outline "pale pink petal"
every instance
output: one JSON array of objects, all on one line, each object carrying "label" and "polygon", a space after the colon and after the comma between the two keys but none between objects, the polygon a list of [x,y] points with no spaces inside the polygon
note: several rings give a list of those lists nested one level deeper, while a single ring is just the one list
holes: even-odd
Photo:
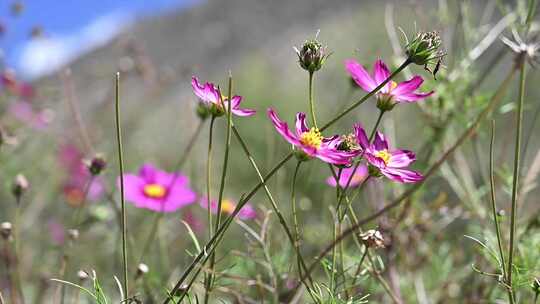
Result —
[{"label": "pale pink petal", "polygon": [[[349,187],[357,187],[366,179],[368,175],[368,170],[366,165],[360,164],[357,169],[352,178],[351,177],[355,167],[351,167],[342,169],[341,174],[339,177],[339,183],[340,187],[345,188],[349,183]],[[326,181],[328,185],[335,187],[337,186],[336,180],[333,176],[329,176]],[[335,173],[338,174],[339,171]],[[351,179],[350,184],[349,179]]]},{"label": "pale pink petal", "polygon": [[251,109],[232,109],[232,113],[237,116],[244,117],[251,116],[255,114],[256,112],[255,110]]},{"label": "pale pink petal", "polygon": [[391,156],[389,160],[388,167],[398,168],[402,168],[406,167],[416,160],[416,156],[415,155],[412,151],[406,150],[397,150],[391,152]]},{"label": "pale pink petal", "polygon": [[421,181],[423,177],[420,173],[415,171],[403,169],[390,168],[386,167],[388,168],[381,168],[381,173],[390,179],[391,179],[398,182],[405,183],[413,183]]},{"label": "pale pink petal", "polygon": [[216,87],[212,84],[210,83],[206,83],[203,85],[200,84],[198,79],[196,78],[198,77],[193,76],[192,78],[192,82],[191,82],[194,94],[202,101],[206,103],[213,103],[217,104],[218,103],[220,98],[220,94]]},{"label": "pale pink petal", "polygon": [[362,65],[354,60],[350,59],[345,61],[345,65],[346,69],[349,73],[355,82],[365,91],[369,92],[376,88],[377,86],[372,78]]},{"label": "pale pink petal", "polygon": [[430,96],[435,92],[433,91],[425,93],[412,93],[402,94],[398,96],[396,96],[396,101],[401,102],[413,102],[426,98]]}]

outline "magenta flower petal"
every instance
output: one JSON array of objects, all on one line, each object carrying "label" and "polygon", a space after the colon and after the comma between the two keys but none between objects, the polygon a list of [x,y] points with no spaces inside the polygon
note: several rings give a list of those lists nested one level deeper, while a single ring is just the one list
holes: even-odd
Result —
[{"label": "magenta flower petal", "polygon": [[[241,96],[236,95],[231,98],[231,112],[236,115],[238,116],[242,116],[242,117],[254,115],[257,111],[250,109],[242,109],[240,108],[240,104],[242,100]],[[229,107],[226,101],[225,103],[225,107]]]},{"label": "magenta flower petal", "polygon": [[[368,167],[362,164],[359,165],[350,182],[349,187],[353,188],[358,186],[367,178],[368,174]],[[339,183],[340,187],[345,188],[354,170],[354,167],[351,167],[342,169],[341,174],[339,177]],[[336,180],[333,175],[326,179],[326,183],[331,186],[336,187],[337,185]]]},{"label": "magenta flower petal", "polygon": [[281,121],[273,109],[269,108],[267,112],[269,117],[274,125],[277,131],[290,143],[297,146],[300,145],[298,138],[293,135],[290,131],[286,122]]},{"label": "magenta flower petal", "polygon": [[367,91],[371,91],[377,87],[377,85],[374,80],[369,74],[364,67],[353,59],[345,60],[345,65],[346,69],[353,79],[363,90]]},{"label": "magenta flower petal", "polygon": [[397,151],[392,151],[390,154],[389,164],[387,164],[391,167],[398,168],[403,168],[408,166],[416,160],[416,156],[415,155],[412,151],[404,150],[395,150]]},{"label": "magenta flower petal", "polygon": [[[248,203],[246,203],[239,212],[237,216],[243,220],[247,220],[256,218],[257,214],[253,206]],[[222,202],[221,209],[223,213],[229,214],[229,215],[233,213],[237,205],[236,203],[228,199],[224,199]],[[210,205],[210,211],[216,215],[218,209],[218,205],[216,200],[211,200]],[[202,198],[199,203],[200,206],[205,209],[208,209],[208,203],[207,198]]]},{"label": "magenta flower petal", "polygon": [[[144,179],[139,176],[132,174],[124,174],[123,178],[124,180],[124,189],[125,199],[131,202],[138,208],[144,208],[147,202],[147,198],[144,194],[143,189],[146,182]],[[118,187],[120,187],[120,178],[118,178],[117,183]]]},{"label": "magenta flower petal", "polygon": [[399,95],[397,101],[411,102],[415,102],[422,99],[426,98],[430,96],[435,92],[433,91],[429,91],[431,92],[423,93],[411,93],[403,94]]},{"label": "magenta flower petal", "polygon": [[306,114],[304,113],[299,112],[296,116],[296,132],[297,136],[301,136],[302,133],[309,131],[309,128],[307,127],[306,120]]},{"label": "magenta flower petal", "polygon": [[402,94],[405,94],[413,92],[420,87],[424,80],[421,76],[415,75],[414,77],[407,81],[402,82],[397,85],[392,91],[392,94],[398,96]]},{"label": "magenta flower petal", "polygon": [[218,103],[220,99],[220,94],[218,90],[212,84],[208,83],[201,85],[198,80],[197,77],[193,76],[191,84],[192,84],[193,91],[198,98],[203,102],[208,104],[209,103]]},{"label": "magenta flower petal", "polygon": [[[385,81],[390,75],[391,74],[387,66],[383,61],[379,59],[375,63],[373,68],[374,70],[374,77],[375,83],[377,86]],[[387,92],[390,85],[391,84],[387,84],[385,88]]]},{"label": "magenta flower petal", "polygon": [[363,149],[367,149],[370,146],[368,138],[364,128],[359,123],[354,125],[354,129],[357,140],[359,144]]},{"label": "magenta flower petal", "polygon": [[385,137],[381,132],[377,131],[375,135],[374,142],[374,146],[376,150],[387,150],[388,148],[388,143]]},{"label": "magenta flower petal", "polygon": [[421,181],[424,177],[419,173],[415,171],[404,169],[392,168],[388,167],[388,168],[381,169],[381,173],[387,177],[395,181],[397,181],[403,183],[413,183]]}]

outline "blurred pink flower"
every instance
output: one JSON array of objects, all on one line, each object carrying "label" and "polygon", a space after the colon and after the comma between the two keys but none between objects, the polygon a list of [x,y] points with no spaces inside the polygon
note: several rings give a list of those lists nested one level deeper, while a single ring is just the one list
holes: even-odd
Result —
[{"label": "blurred pink flower", "polygon": [[[367,166],[363,164],[360,164],[357,169],[353,176],[349,185],[351,188],[359,186],[367,177],[369,175]],[[340,187],[344,188],[347,186],[349,179],[354,171],[354,167],[349,167],[347,168],[343,168],[339,177],[339,183]],[[331,186],[336,187],[337,185],[336,180],[333,175],[326,179],[326,183]],[[335,173],[338,174],[338,172]]]},{"label": "blurred pink flower", "polygon": [[49,233],[53,242],[57,245],[61,245],[64,243],[65,239],[65,227],[56,220],[52,219],[48,221],[48,227]]},{"label": "blurred pink flower", "polygon": [[0,83],[4,89],[5,89],[11,94],[21,98],[28,101],[34,98],[35,94],[34,88],[29,84],[19,80],[16,75],[14,71],[9,69],[6,69],[0,73]]},{"label": "blurred pink flower", "polygon": [[[397,103],[402,102],[414,102],[425,98],[433,94],[433,91],[425,93],[415,91],[420,87],[423,82],[423,77],[416,75],[408,81],[401,82],[399,84],[394,81],[390,81],[376,94],[377,98],[390,98]],[[345,61],[345,67],[354,80],[364,91],[369,92],[374,89],[390,76],[391,73],[385,63],[380,59],[375,62],[373,69],[373,78],[361,64],[352,59],[350,59]]]},{"label": "blurred pink flower", "polygon": [[74,144],[65,144],[60,147],[58,154],[58,161],[65,170],[67,174],[66,178],[62,185],[62,191],[67,202],[71,205],[77,207],[83,202],[86,190],[88,191],[86,199],[93,201],[100,199],[104,192],[104,187],[102,177],[94,177],[92,183],[88,186],[91,176],[83,160],[83,154]]},{"label": "blurred pink flower", "polygon": [[189,225],[192,230],[196,232],[200,232],[203,230],[204,226],[203,222],[190,210],[186,210],[183,214],[182,219],[184,221]]},{"label": "blurred pink flower", "polygon": [[285,138],[285,140],[301,150],[308,158],[316,157],[325,162],[338,165],[345,165],[349,164],[352,158],[360,153],[360,151],[344,151],[337,149],[342,142],[342,140],[339,136],[335,136],[328,138],[323,137],[316,127],[309,129],[306,124],[305,117],[305,113],[297,113],[296,118],[296,134],[291,133],[286,122],[281,121],[273,109],[269,107],[268,111],[268,115],[280,135]]},{"label": "blurred pink flower", "polygon": [[[189,188],[189,182],[188,178],[180,173],[170,173],[157,169],[152,165],[148,164],[144,164],[139,170],[138,174],[124,174],[125,199],[138,208],[142,208],[152,210],[158,212],[174,212],[187,205],[193,203],[196,199],[196,193]],[[120,177],[117,180],[118,188],[120,185]]]},{"label": "blurred pink flower", "polygon": [[[216,114],[224,113],[228,107],[227,97],[222,95],[219,89],[212,83],[207,82],[203,85],[199,83],[197,77],[193,76],[192,79],[192,86],[194,94],[199,98],[201,103],[205,105],[210,111]],[[240,104],[242,101],[242,96],[234,95],[236,96],[231,97],[231,109],[232,113],[238,116],[249,116],[254,115],[257,111],[250,109],[241,109]],[[225,109],[222,107],[225,106]]]},{"label": "blurred pink flower", "polygon": [[[253,219],[257,217],[257,213],[254,207],[247,202],[238,213],[238,218],[244,220],[248,220]],[[237,205],[235,202],[229,199],[223,199],[221,207],[223,213],[229,214],[229,215],[233,213]],[[212,213],[216,214],[218,207],[217,200],[212,200],[210,203],[210,209]],[[202,198],[199,203],[202,208],[207,209],[208,202],[206,198]]]},{"label": "blurred pink flower", "polygon": [[364,151],[364,157],[366,158],[370,165],[378,169],[380,173],[392,180],[403,183],[414,183],[422,180],[423,176],[419,173],[415,171],[404,169],[409,165],[416,160],[415,154],[411,151],[405,150],[390,150],[388,143],[385,137],[382,133],[377,131],[373,143],[370,143],[366,134],[365,131],[359,123],[354,127],[358,142]]},{"label": "blurred pink flower", "polygon": [[9,105],[8,112],[20,121],[26,124],[30,127],[37,130],[42,130],[46,128],[53,121],[54,117],[54,113],[51,109],[46,109],[39,111],[34,110],[32,106],[29,102],[25,101],[19,101],[13,103]]}]

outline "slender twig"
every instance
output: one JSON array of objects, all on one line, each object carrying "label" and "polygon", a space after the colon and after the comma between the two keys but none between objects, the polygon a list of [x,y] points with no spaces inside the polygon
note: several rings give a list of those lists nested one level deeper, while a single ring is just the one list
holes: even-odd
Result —
[{"label": "slender twig", "polygon": [[297,266],[298,274],[299,278],[302,277],[302,269],[299,256],[301,255],[300,250],[300,233],[297,214],[296,203],[296,183],[299,170],[301,165],[301,161],[298,161],[295,167],[292,180],[291,193],[291,213],[293,218],[293,222],[295,235],[295,240],[294,244],[297,258]]},{"label": "slender twig", "polygon": [[127,219],[125,203],[124,182],[124,173],[123,156],[121,124],[120,119],[120,98],[119,94],[120,80],[120,74],[118,71],[116,74],[115,115],[116,129],[117,145],[118,153],[120,184],[120,199],[121,203],[122,225],[122,244],[123,266],[123,286],[124,296],[128,299],[128,279],[127,244]]},{"label": "slender twig", "polygon": [[[207,209],[208,235],[210,240],[213,236],[212,210],[211,193],[211,177],[212,155],[213,132],[215,120],[216,116],[212,116],[210,123],[209,130],[209,137],[207,153],[206,183]],[[212,273],[205,273],[205,280],[204,284],[205,288],[205,304],[209,296],[211,285]]]},{"label": "slender twig", "polygon": [[512,295],[510,299],[511,304],[515,302],[514,285],[512,282],[512,273],[513,263],[515,234],[517,213],[517,196],[519,184],[519,179],[521,155],[521,142],[522,132],[523,108],[525,89],[526,73],[525,54],[520,54],[518,58],[520,69],[520,80],[517,110],[516,115],[516,132],[515,147],[514,164],[513,177],[512,196],[511,200],[512,204],[511,207],[510,238],[508,259],[507,274],[508,281],[507,283],[510,287]]},{"label": "slender twig", "polygon": [[350,292],[352,295],[353,291],[353,290],[356,284],[356,282],[361,272],[361,267],[366,256],[367,256],[368,252],[368,247],[364,245],[365,247],[365,249],[363,254],[357,266],[353,279],[351,283],[351,288]]}]

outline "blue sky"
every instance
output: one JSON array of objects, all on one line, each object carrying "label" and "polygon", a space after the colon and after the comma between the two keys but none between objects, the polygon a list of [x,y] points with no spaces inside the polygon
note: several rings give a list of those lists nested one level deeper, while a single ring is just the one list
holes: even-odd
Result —
[{"label": "blue sky", "polygon": [[[0,47],[3,51],[6,65],[16,69],[24,77],[29,78],[38,77],[49,72],[55,64],[60,64],[64,61],[68,61],[83,53],[108,41],[136,16],[143,16],[152,15],[189,6],[199,0],[27,0],[22,2],[24,9],[20,16],[13,16],[10,9],[12,1],[0,1],[0,20],[6,29],[5,34],[0,39]],[[49,39],[36,43],[29,40],[30,30],[37,25],[41,26]]]}]

